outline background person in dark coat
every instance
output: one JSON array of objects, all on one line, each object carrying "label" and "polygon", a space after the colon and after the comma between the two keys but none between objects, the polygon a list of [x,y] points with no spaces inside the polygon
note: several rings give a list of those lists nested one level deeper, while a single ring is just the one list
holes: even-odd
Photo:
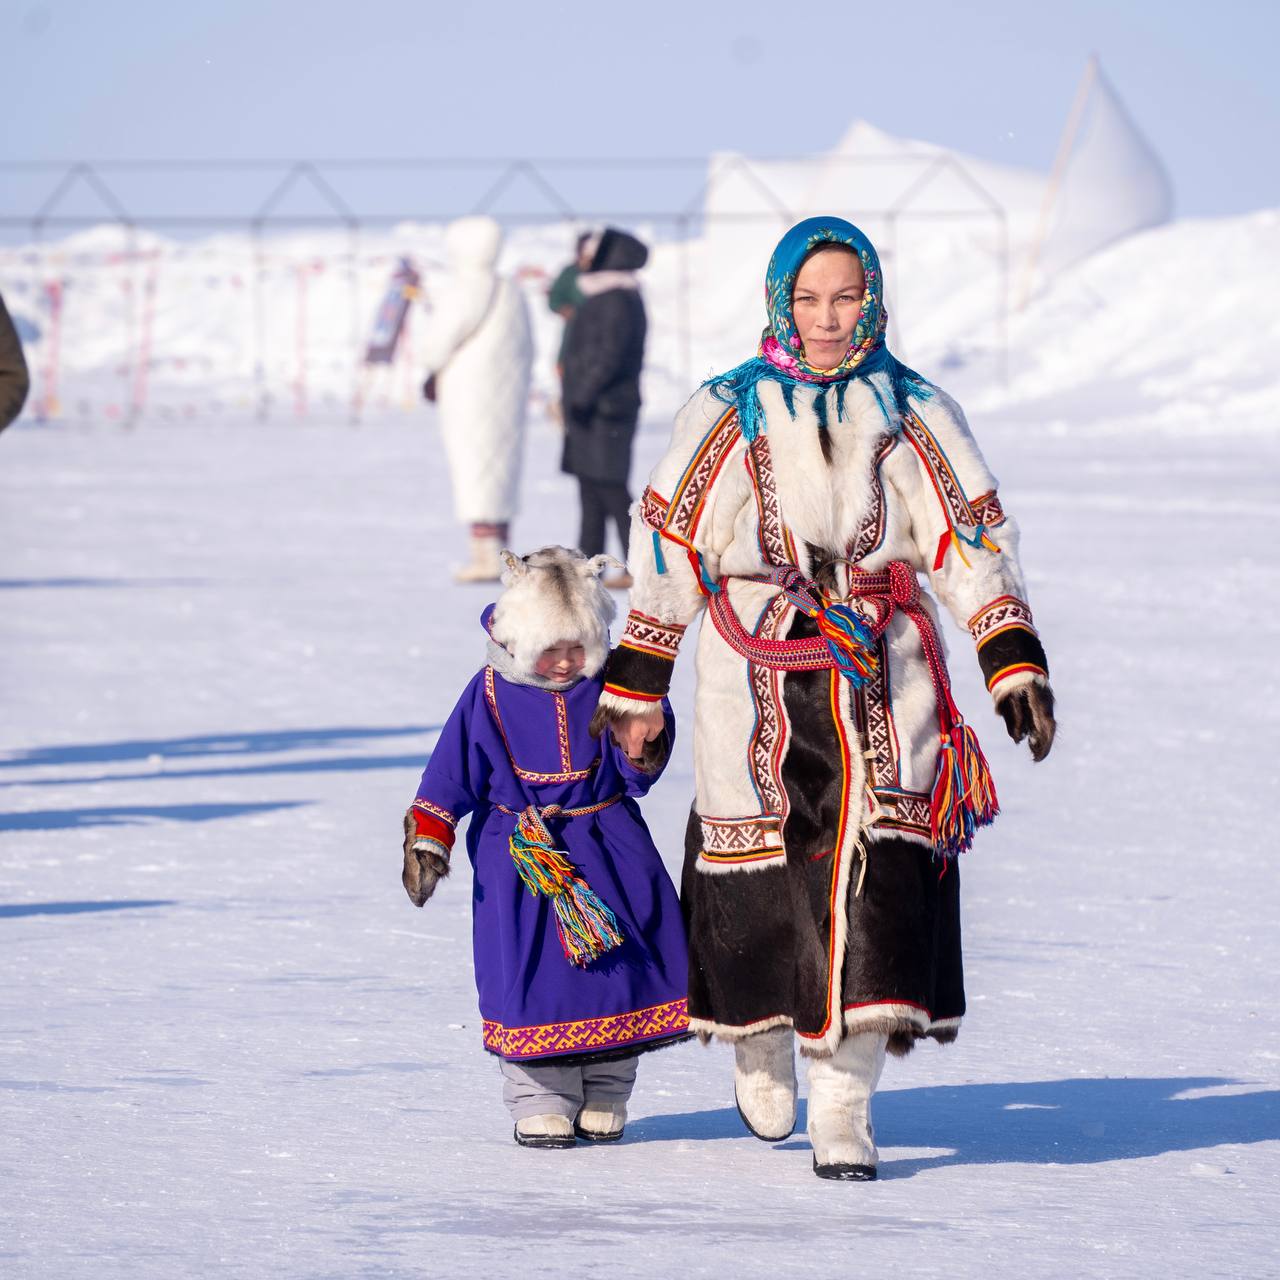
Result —
[{"label": "background person in dark coat", "polygon": [[647,262],[648,248],[633,236],[616,228],[605,229],[589,268],[580,274],[577,282],[583,298],[570,321],[564,351],[563,386],[565,437],[562,469],[579,479],[581,502],[580,548],[588,557],[605,551],[606,523],[611,519],[616,527],[624,559],[628,551],[630,494],[627,487],[633,442],[641,403],[639,382],[643,361],[647,322],[636,273]]},{"label": "background person in dark coat", "polygon": [[3,301],[0,296],[0,431],[8,426],[20,413],[29,391],[29,375],[20,340]]}]

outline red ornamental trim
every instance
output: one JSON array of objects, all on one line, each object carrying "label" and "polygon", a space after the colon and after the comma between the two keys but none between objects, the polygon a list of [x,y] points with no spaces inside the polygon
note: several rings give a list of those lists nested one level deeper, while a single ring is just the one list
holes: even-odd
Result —
[{"label": "red ornamental trim", "polygon": [[639,504],[639,515],[646,526],[653,530],[661,530],[666,523],[670,507],[669,501],[657,493],[652,487],[648,485],[642,493]]},{"label": "red ornamental trim", "polygon": [[1004,523],[1007,518],[995,490],[991,490],[975,499],[971,503],[976,521],[989,529],[995,528]]},{"label": "red ornamental trim", "polygon": [[664,622],[633,610],[629,615],[619,645],[673,661],[676,657],[686,628],[682,625]]},{"label": "red ornamental trim", "polygon": [[[779,673],[761,664],[750,663],[748,669],[756,720],[748,752],[749,765],[756,790],[765,810],[782,815],[789,813],[789,801],[780,779],[785,743],[785,713]],[[763,639],[773,640],[789,613],[789,601],[780,591],[767,607],[755,633]]]},{"label": "red ornamental trim", "polygon": [[426,799],[416,798],[413,803],[413,807],[435,817],[452,828],[456,826],[458,819],[446,808],[437,805]]},{"label": "red ornamental trim", "polygon": [[664,526],[687,540],[694,538],[705,504],[706,498],[729,454],[740,438],[735,409],[729,409],[710,430],[694,454],[672,496],[669,514]]},{"label": "red ornamental trim", "polygon": [[665,695],[660,693],[656,694],[636,691],[614,684],[606,682],[603,691],[619,697],[653,703],[659,703]]},{"label": "red ornamental trim", "polygon": [[759,856],[780,856],[784,853],[781,832],[781,815],[773,813],[738,819],[719,819],[704,817],[700,819],[702,835],[702,856],[715,860],[735,860],[750,855]]},{"label": "red ornamental trim", "polygon": [[757,508],[758,538],[764,564],[772,566],[783,566],[797,563],[794,542],[782,519],[776,488],[770,444],[767,436],[762,435],[750,444],[744,456],[744,461],[751,476]]},{"label": "red ornamental trim", "polygon": [[908,412],[903,421],[904,434],[922,460],[930,477],[949,525],[975,526],[979,522],[948,460],[935,439],[916,414]]},{"label": "red ornamental trim", "polygon": [[865,683],[856,692],[856,700],[867,739],[869,774],[872,788],[899,786],[900,776],[893,724],[889,684],[887,647],[882,637],[876,647],[877,662],[875,669]]},{"label": "red ornamental trim", "polygon": [[841,709],[841,692],[846,683],[834,668],[830,673],[829,695],[832,720],[836,728],[841,757],[841,795],[834,854],[830,862],[829,919],[827,947],[827,991],[825,1020],[818,1033],[796,1032],[804,1040],[821,1040],[825,1038],[839,1005],[839,994],[842,975],[836,974],[836,922],[845,909],[845,904],[838,899],[846,834],[850,817],[851,769],[851,749]]},{"label": "red ornamental trim", "polygon": [[1021,627],[1036,635],[1031,611],[1025,601],[1011,595],[1002,595],[986,604],[970,618],[967,625],[976,644],[980,647],[996,633],[1014,626]]},{"label": "red ornamental trim", "polygon": [[582,780],[590,776],[600,763],[600,756],[596,757],[587,768],[574,770],[569,755],[567,735],[567,717],[564,713],[562,696],[557,694],[557,727],[560,738],[561,761],[566,767],[560,772],[539,772],[526,770],[520,767],[515,758],[505,731],[497,703],[495,687],[495,674],[492,666],[486,666],[484,683],[486,699],[492,716],[501,736],[511,765],[517,776],[523,780],[535,783],[556,783]]},{"label": "red ornamental trim", "polygon": [[414,821],[415,837],[429,839],[441,845],[447,852],[451,850],[455,842],[456,834],[452,826],[433,815],[415,806],[411,811]]},{"label": "red ornamental trim", "polygon": [[930,798],[926,793],[877,790],[873,788],[873,796],[885,812],[870,825],[877,829],[898,830],[919,836],[932,843],[931,807]]},{"label": "red ornamental trim", "polygon": [[599,1051],[671,1035],[679,1035],[688,1032],[687,1000],[682,999],[639,1010],[591,1019],[514,1028],[486,1019],[483,1023],[483,1041],[485,1048],[506,1058],[520,1059]]},{"label": "red ornamental trim", "polygon": [[849,545],[847,556],[855,565],[884,541],[886,510],[884,500],[883,483],[880,472],[881,464],[899,441],[896,436],[886,436],[881,441],[871,468],[871,504],[858,531]]},{"label": "red ornamental trim", "polygon": [[1025,662],[1010,665],[1000,669],[991,676],[987,686],[989,691],[994,691],[997,684],[1009,677],[1026,672],[1030,672],[1047,678],[1047,672],[1037,664]]}]

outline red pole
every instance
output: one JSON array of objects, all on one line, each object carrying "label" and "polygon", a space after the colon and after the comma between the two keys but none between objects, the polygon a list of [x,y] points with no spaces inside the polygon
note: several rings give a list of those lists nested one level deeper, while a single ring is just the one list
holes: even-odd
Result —
[{"label": "red pole", "polygon": [[57,416],[60,408],[57,393],[60,351],[60,335],[62,316],[63,286],[60,279],[45,282],[44,290],[50,309],[47,354],[43,372],[43,388],[37,416],[43,421]]}]

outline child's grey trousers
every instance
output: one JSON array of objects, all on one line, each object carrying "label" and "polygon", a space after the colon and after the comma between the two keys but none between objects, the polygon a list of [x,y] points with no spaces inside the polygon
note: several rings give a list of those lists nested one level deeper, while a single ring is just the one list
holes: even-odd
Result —
[{"label": "child's grey trousers", "polygon": [[500,1060],[504,1101],[514,1121],[537,1115],[557,1114],[573,1120],[586,1102],[625,1102],[630,1098],[637,1072],[638,1056],[630,1056],[609,1061],[578,1066],[536,1062],[524,1063]]}]

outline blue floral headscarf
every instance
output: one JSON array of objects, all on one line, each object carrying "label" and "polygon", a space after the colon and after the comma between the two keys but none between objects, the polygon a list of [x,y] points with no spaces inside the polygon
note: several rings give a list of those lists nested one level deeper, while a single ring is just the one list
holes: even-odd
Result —
[{"label": "blue floral headscarf", "polygon": [[[860,229],[841,218],[826,216],[807,219],[790,228],[774,250],[766,275],[765,298],[769,324],[764,331],[757,356],[705,383],[722,402],[736,406],[741,429],[748,442],[755,439],[765,420],[756,388],[763,379],[780,383],[788,409],[794,414],[795,387],[808,384],[820,387],[814,404],[820,426],[826,427],[826,387],[837,383],[837,416],[841,419],[848,381],[886,371],[899,409],[908,390],[921,397],[931,392],[924,379],[895,359],[884,342],[888,318],[883,299],[883,279],[876,249]],[[859,256],[866,283],[857,322],[848,350],[839,364],[831,369],[818,369],[806,360],[792,310],[792,296],[798,271],[810,249],[825,243],[846,246]],[[873,387],[888,420],[890,416],[878,390]]]}]

